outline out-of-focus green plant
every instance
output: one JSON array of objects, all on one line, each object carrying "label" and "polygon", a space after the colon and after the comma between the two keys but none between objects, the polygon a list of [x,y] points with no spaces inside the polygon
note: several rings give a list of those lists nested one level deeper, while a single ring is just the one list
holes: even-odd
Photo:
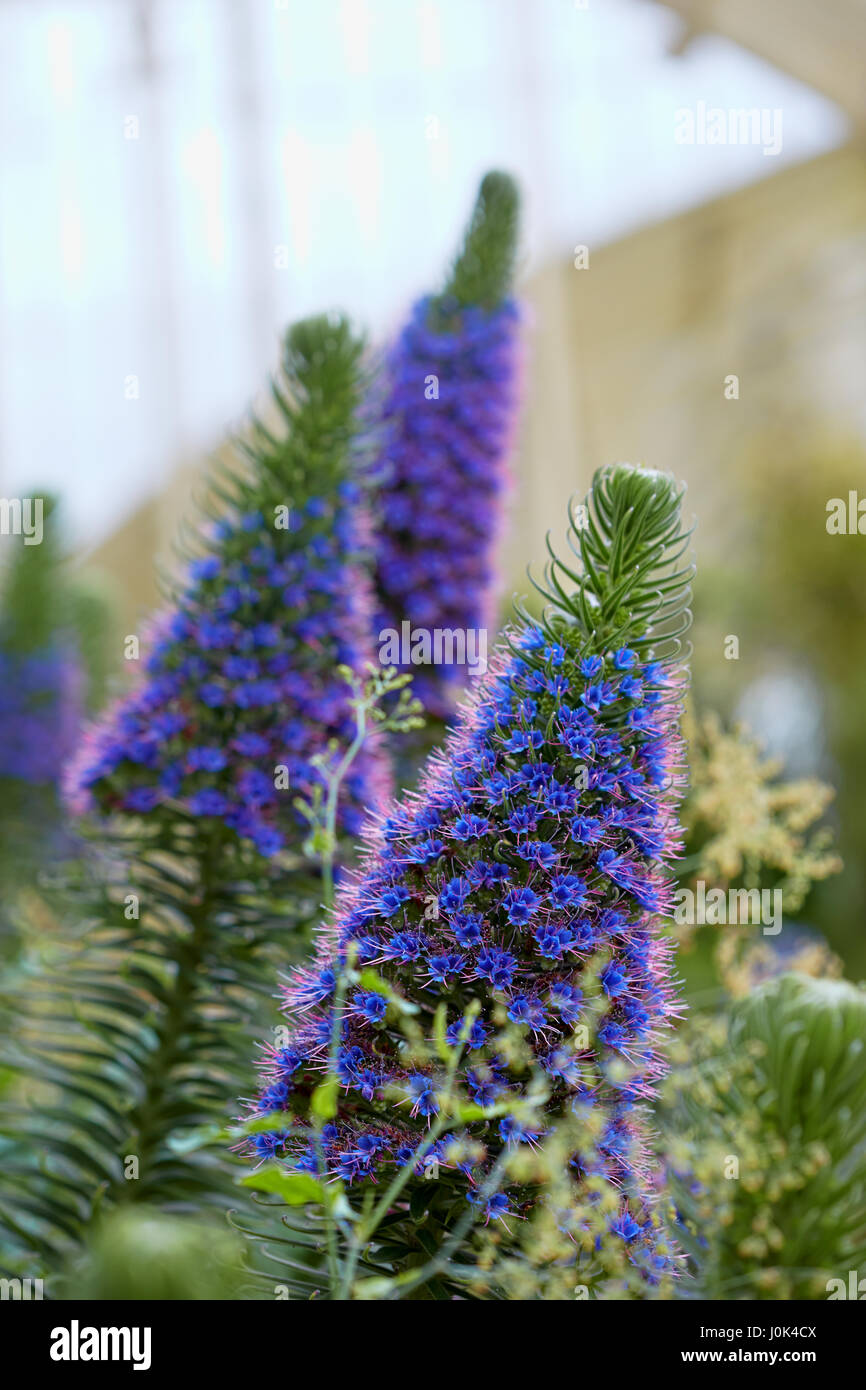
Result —
[{"label": "out-of-focus green plant", "polygon": [[818,980],[792,973],[775,978],[732,1005],[727,1019],[701,1020],[679,1036],[675,1068],[665,1086],[660,1114],[667,1149],[670,1191],[677,1215],[677,1229],[689,1259],[681,1294],[703,1298],[827,1298],[828,1281],[866,1273],[866,991],[842,980]]},{"label": "out-of-focus green plant", "polygon": [[[212,1298],[241,1295],[191,1291],[183,1261],[192,1259],[208,1227],[159,1221],[157,1203],[165,1201],[191,1209],[229,1203],[231,1192],[227,1146],[233,1133],[220,1126],[242,1085],[257,1000],[268,998],[268,946],[278,939],[283,960],[286,931],[302,925],[318,905],[319,890],[330,904],[339,846],[336,811],[342,785],[373,728],[386,735],[417,727],[419,706],[409,693],[410,676],[372,668],[365,680],[343,667],[356,723],[356,736],[345,751],[330,744],[320,758],[325,793],[320,801],[299,803],[310,830],[305,850],[321,872],[320,885],[299,872],[275,872],[258,887],[249,861],[238,883],[237,847],[223,837],[218,899],[204,894],[209,864],[194,878],[181,857],[143,846],[140,829],[131,843],[139,856],[126,883],[79,885],[79,892],[105,893],[94,920],[47,923],[41,961],[22,975],[25,1001],[2,1000],[17,1035],[5,1052],[13,1066],[3,1080],[19,1084],[0,1122],[0,1155],[3,1159],[2,1262],[36,1254],[43,1277],[51,1278],[62,1257],[67,1265],[66,1288],[82,1268],[101,1287],[112,1287],[105,1271],[135,1237],[142,1202],[141,1230],[183,1257],[176,1277],[167,1273],[164,1284],[181,1291],[161,1293],[68,1293],[75,1297]],[[106,923],[123,915],[123,904],[141,900],[149,905],[126,929]],[[236,920],[241,939],[207,937],[212,921],[227,930]],[[203,939],[199,956],[192,951],[196,935]],[[188,944],[184,918],[195,934]]]},{"label": "out-of-focus green plant", "polygon": [[[836,974],[842,967],[818,934],[808,936],[798,929],[795,942],[790,917],[800,911],[814,884],[841,871],[842,862],[833,845],[833,829],[822,821],[835,792],[817,778],[785,779],[780,760],[765,758],[753,737],[741,725],[727,730],[716,713],[687,717],[685,730],[689,751],[690,787],[683,809],[687,851],[675,868],[681,885],[690,886],[701,880],[708,888],[770,888],[780,892],[785,914],[784,947],[795,949],[786,966],[813,974]],[[780,959],[781,943],[756,938],[754,926],[728,925],[708,928],[714,935],[715,971],[729,993],[740,993],[763,973],[779,973],[773,964]],[[686,952],[695,945],[695,924],[677,925],[677,939]]]},{"label": "out-of-focus green plant", "polygon": [[67,571],[58,501],[49,494],[37,494],[31,499],[35,517],[42,516],[39,543],[29,543],[36,536],[10,536],[4,544],[0,620],[0,876],[4,888],[0,905],[0,952],[10,966],[21,948],[27,946],[26,912],[22,911],[21,896],[36,893],[51,897],[53,870],[58,861],[71,859],[75,844],[67,833],[58,790],[64,765],[74,749],[88,695],[88,661],[98,662],[101,646],[93,623],[86,651],[82,641],[80,593]]},{"label": "out-of-focus green plant", "polygon": [[52,1298],[105,1301],[148,1301],[231,1300],[241,1297],[247,1280],[243,1264],[244,1245],[235,1234],[217,1220],[174,1216],[143,1207],[113,1211],[95,1228],[84,1257],[66,1271],[55,1288],[45,1290]]},{"label": "out-of-focus green plant", "polygon": [[114,672],[114,654],[118,647],[115,630],[117,619],[113,598],[106,579],[98,575],[76,570],[68,591],[67,601],[72,629],[75,633],[77,648],[81,656],[84,678],[83,702],[88,713],[92,714],[103,708]]},{"label": "out-of-focus green plant", "polygon": [[754,738],[741,726],[727,731],[713,712],[685,725],[689,749],[690,791],[682,811],[688,837],[687,855],[678,865],[678,877],[704,878],[709,884],[723,886],[733,882],[754,888],[769,877],[783,894],[787,912],[799,911],[813,883],[840,871],[841,859],[831,848],[832,830],[818,825],[834,795],[833,789],[816,778],[783,780],[781,760],[764,758]]},{"label": "out-of-focus green plant", "polygon": [[[730,508],[723,564],[704,557],[697,589],[694,682],[699,707],[719,708],[727,718],[751,681],[787,671],[803,675],[818,691],[821,747],[814,750],[813,764],[828,767],[837,795],[835,810],[839,851],[845,864],[844,872],[817,885],[809,912],[855,978],[866,972],[866,941],[862,929],[862,905],[866,891],[866,810],[862,793],[866,770],[866,586],[863,582],[864,535],[828,532],[828,504],[835,498],[847,501],[851,489],[863,496],[866,462],[862,440],[841,436],[823,423],[805,418],[786,428],[771,428],[749,437],[741,455],[730,460],[737,505]],[[722,633],[739,635],[739,660],[719,659]]]},{"label": "out-of-focus green plant", "polygon": [[733,998],[744,996],[763,983],[791,971],[817,979],[842,978],[843,962],[830,948],[821,934],[810,927],[787,922],[779,938],[767,937],[754,938],[753,929],[732,928],[720,935],[715,954],[716,967],[727,994]]}]

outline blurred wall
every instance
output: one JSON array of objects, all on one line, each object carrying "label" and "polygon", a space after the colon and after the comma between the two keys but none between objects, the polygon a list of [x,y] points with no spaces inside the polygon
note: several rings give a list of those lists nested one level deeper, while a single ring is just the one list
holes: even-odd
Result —
[{"label": "blurred wall", "polygon": [[[518,177],[524,192],[523,249],[534,270],[579,240],[604,242],[836,146],[849,135],[850,118],[840,101],[722,38],[703,37],[679,57],[670,50],[681,21],[668,8],[629,0],[384,0],[0,0],[0,489],[22,494],[41,486],[63,494],[68,525],[82,545],[97,543],[164,486],[179,463],[212,447],[272,367],[278,332],[290,320],[337,305],[379,334],[389,332],[413,297],[438,283],[484,170],[501,165]],[[769,160],[759,141],[689,147],[675,138],[676,111],[700,102],[783,111],[785,139]]]},{"label": "blurred wall", "polygon": [[[508,573],[517,584],[527,560],[542,556],[546,530],[562,535],[567,497],[586,486],[596,466],[622,459],[673,472],[688,482],[691,504],[701,521],[696,540],[701,554],[710,559],[737,539],[739,498],[730,463],[753,434],[785,421],[826,414],[839,430],[866,437],[866,156],[851,147],[795,168],[604,247],[589,249],[589,269],[577,269],[567,261],[551,264],[526,286],[535,321],[529,353],[526,410],[511,533],[505,550]],[[738,376],[739,399],[725,399],[725,380]]]}]

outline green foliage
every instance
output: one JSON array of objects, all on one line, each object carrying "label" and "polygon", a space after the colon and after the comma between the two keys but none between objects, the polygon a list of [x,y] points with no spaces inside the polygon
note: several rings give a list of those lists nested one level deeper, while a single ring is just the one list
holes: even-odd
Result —
[{"label": "green foliage", "polygon": [[[805,754],[822,775],[829,775],[837,792],[833,819],[844,870],[816,886],[809,913],[855,979],[866,975],[866,936],[863,931],[863,903],[866,898],[866,810],[862,791],[866,774],[866,586],[863,582],[863,536],[827,533],[828,506],[833,498],[847,499],[851,488],[863,494],[866,460],[862,440],[840,435],[826,423],[798,413],[795,426],[770,422],[756,435],[744,436],[741,452],[731,458],[731,484],[736,501],[716,534],[726,550],[715,565],[704,559],[697,602],[695,685],[702,706],[717,708],[727,717],[754,680],[796,678],[814,701],[815,731]],[[718,660],[720,634],[733,632],[740,638],[739,660]]]},{"label": "green foliage", "polygon": [[105,633],[110,605],[108,597],[101,589],[72,572],[63,541],[62,504],[55,495],[36,489],[33,496],[43,501],[43,532],[40,544],[30,546],[17,539],[9,549],[2,577],[2,611],[0,615],[0,641],[3,651],[19,655],[39,653],[51,649],[59,640],[82,661],[88,690],[86,704],[92,708],[104,694],[107,675],[107,646]]},{"label": "green foliage", "polygon": [[703,1019],[680,1042],[680,1063],[669,1082],[663,1116],[673,1197],[682,1221],[679,1232],[691,1257],[691,1277],[683,1281],[683,1294],[709,1298],[827,1298],[827,1280],[866,1270],[866,992],[844,981],[815,979],[791,973],[770,981],[733,1005],[726,1021],[712,1028]]},{"label": "green foliage", "polygon": [[48,870],[53,859],[69,849],[63,837],[58,785],[63,757],[68,754],[80,708],[79,684],[83,683],[75,604],[76,590],[66,575],[57,499],[49,494],[36,493],[34,499],[42,501],[42,536],[40,544],[29,545],[19,536],[6,541],[3,549],[2,602],[0,609],[0,662],[7,687],[0,706],[2,756],[5,775],[0,775],[0,867],[5,891],[0,906],[0,955],[9,960],[19,950],[19,895]]},{"label": "green foliage", "polygon": [[781,763],[765,758],[744,729],[725,730],[717,716],[709,715],[688,725],[690,792],[684,807],[684,819],[689,835],[689,859],[679,866],[710,884],[726,887],[733,881],[751,889],[769,881],[782,892],[787,913],[800,909],[813,883],[841,870],[841,860],[830,848],[832,832],[820,823],[834,794],[832,788],[815,778],[783,779]]},{"label": "green foliage", "polygon": [[19,1079],[3,1110],[0,1229],[17,1254],[37,1258],[37,1272],[54,1270],[101,1207],[146,1202],[195,1208],[229,1191],[230,1176],[222,1146],[185,1140],[210,1122],[215,1136],[231,1114],[248,1059],[251,1034],[261,1022],[276,956],[273,946],[315,912],[317,880],[297,873],[267,880],[252,851],[244,854],[222,826],[205,837],[197,825],[180,823],[150,836],[143,825],[115,844],[115,883],[91,884],[75,927],[66,922],[53,939],[49,958],[21,971],[3,1002],[4,1061]]},{"label": "green foliage", "polygon": [[702,987],[717,979],[731,995],[743,994],[761,979],[786,969],[817,975],[841,974],[841,965],[819,932],[792,924],[815,885],[841,870],[841,859],[835,851],[833,827],[826,823],[826,811],[834,796],[833,788],[816,778],[786,778],[781,761],[764,757],[758,744],[744,727],[726,728],[717,715],[687,713],[683,726],[688,747],[689,787],[682,810],[686,852],[675,867],[681,887],[693,889],[700,880],[709,889],[778,890],[784,907],[786,930],[778,939],[761,935],[754,925],[728,923],[722,928],[679,922],[672,929],[681,949],[680,964],[692,986]]},{"label": "green foliage", "polygon": [[76,648],[81,657],[85,681],[84,704],[89,714],[98,711],[104,703],[108,692],[110,677],[114,675],[111,638],[116,620],[111,596],[106,583],[93,576],[76,575],[75,580],[69,587],[67,600],[70,626],[75,636]]},{"label": "green foliage", "polygon": [[[59,1298],[101,1301],[130,1301],[183,1300],[221,1301],[239,1298],[244,1290],[243,1244],[222,1222],[171,1216],[143,1207],[116,1211],[97,1224],[85,1256],[71,1267],[59,1282]],[[53,1288],[46,1289],[50,1296],[57,1296]]]},{"label": "green foliage", "polygon": [[33,497],[41,498],[43,506],[43,530],[41,544],[27,546],[22,539],[16,539],[10,553],[3,582],[2,636],[4,649],[19,654],[40,651],[49,645],[65,623],[63,591],[59,578],[62,550],[58,521],[58,500],[52,494],[36,492]]}]

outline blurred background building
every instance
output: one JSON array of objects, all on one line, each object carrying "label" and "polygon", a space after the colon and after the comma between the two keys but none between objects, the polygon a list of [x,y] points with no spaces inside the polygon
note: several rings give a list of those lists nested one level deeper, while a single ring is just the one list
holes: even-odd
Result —
[{"label": "blurred background building", "polygon": [[[241,414],[274,361],[277,335],[289,319],[330,306],[345,307],[380,338],[400,320],[410,299],[439,280],[482,172],[499,164],[520,177],[526,202],[524,283],[532,300],[535,276],[571,263],[575,244],[600,254],[602,246],[845,144],[856,121],[846,94],[806,85],[800,71],[706,31],[682,48],[683,20],[669,7],[633,0],[330,0],[312,6],[301,0],[0,0],[0,143],[5,173],[0,222],[0,433],[4,489],[20,491],[39,483],[65,490],[68,520],[81,547],[97,545],[167,486],[183,462],[198,460]],[[699,105],[781,113],[779,149],[750,141],[709,146],[677,143],[677,112]],[[683,261],[693,313],[704,293],[720,295],[723,265],[679,245],[673,229],[671,257]],[[629,299],[618,287],[579,288],[577,274],[566,296],[581,317],[579,295],[596,293],[612,313],[625,314]],[[565,323],[538,315],[535,336],[567,359],[572,336],[557,343]],[[682,305],[682,286],[667,269],[668,304]],[[641,294],[638,311],[651,328],[654,305]],[[567,380],[586,364],[562,361]],[[567,469],[593,465],[570,452]]]}]

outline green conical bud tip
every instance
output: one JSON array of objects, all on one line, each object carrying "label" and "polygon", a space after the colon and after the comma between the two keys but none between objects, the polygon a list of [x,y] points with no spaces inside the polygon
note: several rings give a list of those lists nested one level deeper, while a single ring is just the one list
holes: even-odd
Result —
[{"label": "green conical bud tip", "polygon": [[672,474],[617,462],[596,471],[587,501],[604,529],[613,537],[620,537],[615,549],[620,561],[636,546],[647,547],[664,539],[669,543],[680,528],[680,511],[686,485],[678,483]]},{"label": "green conical bud tip", "polygon": [[519,194],[515,180],[506,172],[494,170],[487,173],[482,180],[473,214],[473,222],[486,220],[490,222],[495,222],[515,233],[519,207]]},{"label": "green conical bud tip", "polygon": [[617,463],[598,470],[593,479],[593,493],[601,486],[620,511],[625,512],[629,507],[649,506],[666,509],[672,514],[679,508],[685,488],[678,484],[672,474],[624,463]]},{"label": "green conical bud tip", "polygon": [[519,224],[519,195],[516,183],[509,174],[499,171],[491,171],[483,178],[462,246],[442,296],[443,301],[456,301],[459,306],[475,305],[488,309],[495,308],[510,293],[517,248]]},{"label": "green conical bud tip", "polygon": [[298,321],[286,331],[284,347],[284,358],[286,369],[303,380],[319,377],[339,364],[355,367],[363,349],[363,341],[354,335],[348,319],[342,316],[332,316],[322,314]]},{"label": "green conical bud tip", "polygon": [[[532,582],[554,608],[574,619],[598,643],[613,642],[647,648],[659,643],[658,658],[668,659],[680,653],[680,638],[690,625],[689,597],[694,564],[684,557],[691,532],[682,528],[681,504],[685,489],[669,474],[619,463],[597,469],[587,498],[570,503],[569,546],[581,563],[577,570],[560,559],[547,538],[550,556],[545,585]],[[578,585],[569,593],[569,583]]]}]

